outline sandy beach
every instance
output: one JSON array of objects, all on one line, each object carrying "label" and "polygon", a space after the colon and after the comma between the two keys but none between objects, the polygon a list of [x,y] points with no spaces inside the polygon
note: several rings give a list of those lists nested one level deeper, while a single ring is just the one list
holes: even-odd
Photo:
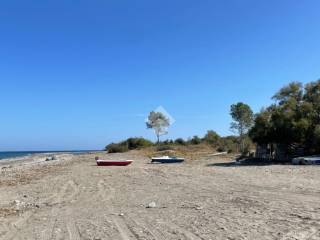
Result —
[{"label": "sandy beach", "polygon": [[[137,151],[123,154],[110,154],[106,157],[113,159],[134,159],[134,163],[127,167],[97,167],[94,160],[94,154],[83,154],[79,155],[63,154],[57,156],[57,160],[46,162],[42,156],[34,156],[24,159],[23,163],[18,161],[12,162],[0,161],[0,240],[65,239],[76,240],[81,239],[139,240],[146,239],[154,240],[179,239],[193,240],[208,239],[320,239],[320,188],[319,167],[313,166],[272,165],[256,166],[238,166],[231,163],[232,159],[217,157],[201,158],[180,164],[165,165],[161,164],[149,164],[150,160],[146,157],[141,157]],[[100,152],[101,157],[108,155]]]}]

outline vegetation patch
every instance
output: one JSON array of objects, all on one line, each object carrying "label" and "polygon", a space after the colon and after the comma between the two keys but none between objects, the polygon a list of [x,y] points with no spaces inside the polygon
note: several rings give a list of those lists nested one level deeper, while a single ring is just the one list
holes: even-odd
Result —
[{"label": "vegetation patch", "polygon": [[277,102],[269,106],[256,115],[254,125],[249,134],[253,141],[261,145],[270,145],[272,150],[274,145],[277,147],[282,146],[282,150],[285,150],[286,154],[292,154],[293,151],[298,148],[303,149],[304,154],[316,154],[320,153],[320,80],[304,85],[298,82],[294,82],[282,88],[272,98]]},{"label": "vegetation patch", "polygon": [[153,146],[153,143],[150,141],[146,139],[139,137],[141,138],[130,138],[124,141],[117,143],[112,143],[106,146],[105,149],[108,153],[122,153],[131,150],[139,149],[148,147]]}]

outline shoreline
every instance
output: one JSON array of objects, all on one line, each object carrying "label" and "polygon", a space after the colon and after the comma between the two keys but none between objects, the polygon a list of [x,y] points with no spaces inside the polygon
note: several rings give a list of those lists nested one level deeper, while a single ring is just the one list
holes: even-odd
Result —
[{"label": "shoreline", "polygon": [[[29,157],[34,155],[43,154],[48,155],[53,154],[77,154],[95,152],[99,152],[103,150],[70,150],[62,151],[56,150],[58,151],[0,151],[0,162],[3,161],[5,161],[11,159],[22,158]],[[1,155],[3,154],[7,154],[9,156],[2,157]],[[10,156],[10,154],[13,154],[13,156]]]},{"label": "shoreline", "polygon": [[[89,154],[99,153],[104,151],[100,151],[76,152],[69,151],[71,152],[65,152],[59,151],[57,152],[31,153],[31,154],[24,156],[19,157],[5,158],[0,160],[0,170],[13,168],[37,165],[38,164],[51,163],[55,162],[56,163],[66,159],[67,158],[71,158],[75,156],[79,156]],[[54,159],[48,159],[52,157],[56,158]]]}]

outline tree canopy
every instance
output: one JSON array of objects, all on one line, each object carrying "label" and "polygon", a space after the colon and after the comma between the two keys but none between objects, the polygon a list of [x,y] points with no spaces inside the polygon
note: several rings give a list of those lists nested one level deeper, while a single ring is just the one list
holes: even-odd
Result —
[{"label": "tree canopy", "polygon": [[251,127],[253,123],[253,116],[254,118],[253,112],[250,107],[250,106],[241,102],[239,102],[239,103],[231,105],[231,109],[230,113],[233,120],[231,124],[231,130],[237,132],[240,137],[240,150],[243,154],[244,153],[245,143],[245,136]]},{"label": "tree canopy", "polygon": [[294,144],[302,146],[309,153],[320,153],[320,80],[304,85],[298,82],[294,82],[280,89],[273,97],[276,102],[256,115],[253,128],[251,129],[249,134],[253,141],[261,144],[268,143],[283,144],[287,145]]},{"label": "tree canopy", "polygon": [[210,144],[217,144],[220,139],[220,138],[219,134],[212,130],[208,130],[205,136],[204,137],[204,141],[205,141]]},{"label": "tree canopy", "polygon": [[167,134],[167,129],[170,125],[170,120],[164,114],[160,112],[157,112],[151,111],[148,117],[147,123],[146,121],[147,128],[152,129],[154,130],[157,137],[157,141],[159,144],[160,138],[160,136]]}]

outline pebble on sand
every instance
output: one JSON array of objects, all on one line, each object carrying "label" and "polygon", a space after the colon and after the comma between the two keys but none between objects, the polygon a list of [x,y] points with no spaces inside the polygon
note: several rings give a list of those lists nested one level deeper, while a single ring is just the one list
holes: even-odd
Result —
[{"label": "pebble on sand", "polygon": [[147,207],[148,208],[156,208],[156,206],[157,206],[155,202],[152,202],[148,204]]}]

